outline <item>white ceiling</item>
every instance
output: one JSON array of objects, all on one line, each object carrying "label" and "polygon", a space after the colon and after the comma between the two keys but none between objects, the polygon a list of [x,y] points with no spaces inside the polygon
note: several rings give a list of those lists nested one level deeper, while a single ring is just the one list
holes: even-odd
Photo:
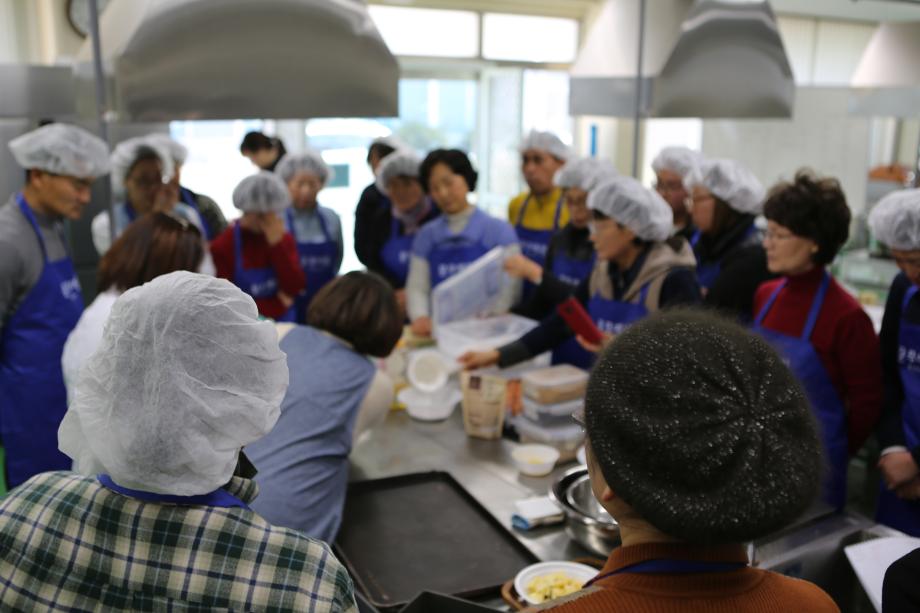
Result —
[{"label": "white ceiling", "polygon": [[[771,0],[771,5],[776,13],[877,22],[882,21],[920,21],[920,0],[887,1],[879,0]],[[475,10],[484,11],[539,14],[582,19],[588,16],[592,10],[602,4],[604,0],[368,0],[373,4]]]}]

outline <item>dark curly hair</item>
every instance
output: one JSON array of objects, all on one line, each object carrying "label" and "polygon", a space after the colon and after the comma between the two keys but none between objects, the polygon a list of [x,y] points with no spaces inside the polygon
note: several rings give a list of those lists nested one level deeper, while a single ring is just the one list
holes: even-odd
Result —
[{"label": "dark curly hair", "polygon": [[432,170],[437,164],[442,163],[449,167],[453,173],[462,176],[466,181],[469,191],[475,191],[478,175],[468,157],[464,152],[457,149],[437,149],[430,152],[423,161],[420,167],[420,180],[425,191],[429,193],[429,181]]},{"label": "dark curly hair", "polygon": [[770,191],[764,207],[764,217],[788,229],[797,236],[814,240],[819,250],[811,257],[816,265],[830,264],[848,239],[851,213],[838,180],[831,177],[818,177],[811,170],[803,169],[797,172],[793,182],[782,182],[775,185]]}]

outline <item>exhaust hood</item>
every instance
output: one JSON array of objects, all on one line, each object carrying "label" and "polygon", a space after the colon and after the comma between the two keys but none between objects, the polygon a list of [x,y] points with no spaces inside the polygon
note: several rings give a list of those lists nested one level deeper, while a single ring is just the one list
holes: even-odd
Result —
[{"label": "exhaust hood", "polygon": [[648,2],[642,77],[637,80],[636,69],[639,40],[637,29],[640,0],[607,0],[571,73],[570,111],[573,115],[636,116],[635,94],[637,82],[641,83],[643,104],[639,115],[648,117],[751,118],[791,118],[795,91],[793,74],[769,3],[765,1],[698,0],[691,5],[685,0],[658,0]]},{"label": "exhaust hood", "polygon": [[[100,20],[100,35],[107,85],[116,119],[122,122],[152,122],[185,119],[284,118],[396,116],[397,112],[399,67],[370,18],[364,0],[133,0],[110,3]],[[80,110],[92,114],[92,50],[90,40],[82,47],[76,72],[81,94]]]},{"label": "exhaust hood", "polygon": [[851,97],[850,110],[853,114],[915,118],[920,114],[920,22],[884,23],[879,26],[868,45],[851,80],[851,85],[854,89]]}]

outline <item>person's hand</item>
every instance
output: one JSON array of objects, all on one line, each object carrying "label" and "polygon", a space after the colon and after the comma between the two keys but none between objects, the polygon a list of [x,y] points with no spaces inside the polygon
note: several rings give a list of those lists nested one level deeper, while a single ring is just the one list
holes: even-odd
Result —
[{"label": "person's hand", "polygon": [[173,211],[178,201],[178,190],[174,188],[171,184],[164,184],[158,187],[153,202],[152,212],[158,212],[169,213]]},{"label": "person's hand", "polygon": [[289,308],[295,303],[294,299],[282,291],[278,291],[276,295],[279,300],[285,308]]},{"label": "person's hand", "polygon": [[466,352],[458,358],[458,362],[462,365],[465,370],[471,370],[488,367],[497,364],[500,356],[498,349],[479,352]]},{"label": "person's hand", "polygon": [[543,268],[535,262],[520,254],[515,254],[506,258],[504,262],[504,271],[513,277],[526,279],[532,283],[539,283],[543,274]]},{"label": "person's hand", "polygon": [[264,213],[260,219],[260,228],[270,246],[275,246],[281,241],[285,231],[284,223],[280,217],[272,212]]},{"label": "person's hand", "polygon": [[906,500],[915,500],[920,499],[920,478],[916,478],[902,485],[895,490],[895,494],[900,498]]},{"label": "person's hand", "polygon": [[896,451],[884,455],[879,459],[878,466],[882,473],[882,476],[888,488],[894,490],[920,476],[920,471],[912,455],[909,451]]},{"label": "person's hand", "polygon": [[426,337],[431,335],[432,325],[430,317],[424,316],[417,318],[411,322],[410,329],[413,334],[417,336]]},{"label": "person's hand", "polygon": [[614,339],[614,335],[607,333],[602,333],[603,338],[600,343],[592,343],[580,335],[576,335],[576,340],[580,346],[590,353],[598,354],[604,350]]}]

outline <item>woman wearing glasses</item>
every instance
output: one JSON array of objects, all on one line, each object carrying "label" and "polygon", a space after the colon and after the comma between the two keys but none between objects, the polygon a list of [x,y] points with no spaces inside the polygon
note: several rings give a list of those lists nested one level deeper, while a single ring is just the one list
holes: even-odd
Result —
[{"label": "woman wearing glasses", "polygon": [[882,403],[882,377],[879,342],[871,321],[860,305],[826,270],[848,237],[850,212],[839,184],[834,178],[820,178],[801,170],[792,183],[780,183],[771,190],[763,209],[769,226],[763,242],[769,271],[781,277],[762,284],[755,294],[753,314],[755,328],[783,354],[808,396],[821,431],[827,466],[823,489],[823,499],[839,509],[846,502],[846,471],[849,458],[859,450],[877,423]]}]

